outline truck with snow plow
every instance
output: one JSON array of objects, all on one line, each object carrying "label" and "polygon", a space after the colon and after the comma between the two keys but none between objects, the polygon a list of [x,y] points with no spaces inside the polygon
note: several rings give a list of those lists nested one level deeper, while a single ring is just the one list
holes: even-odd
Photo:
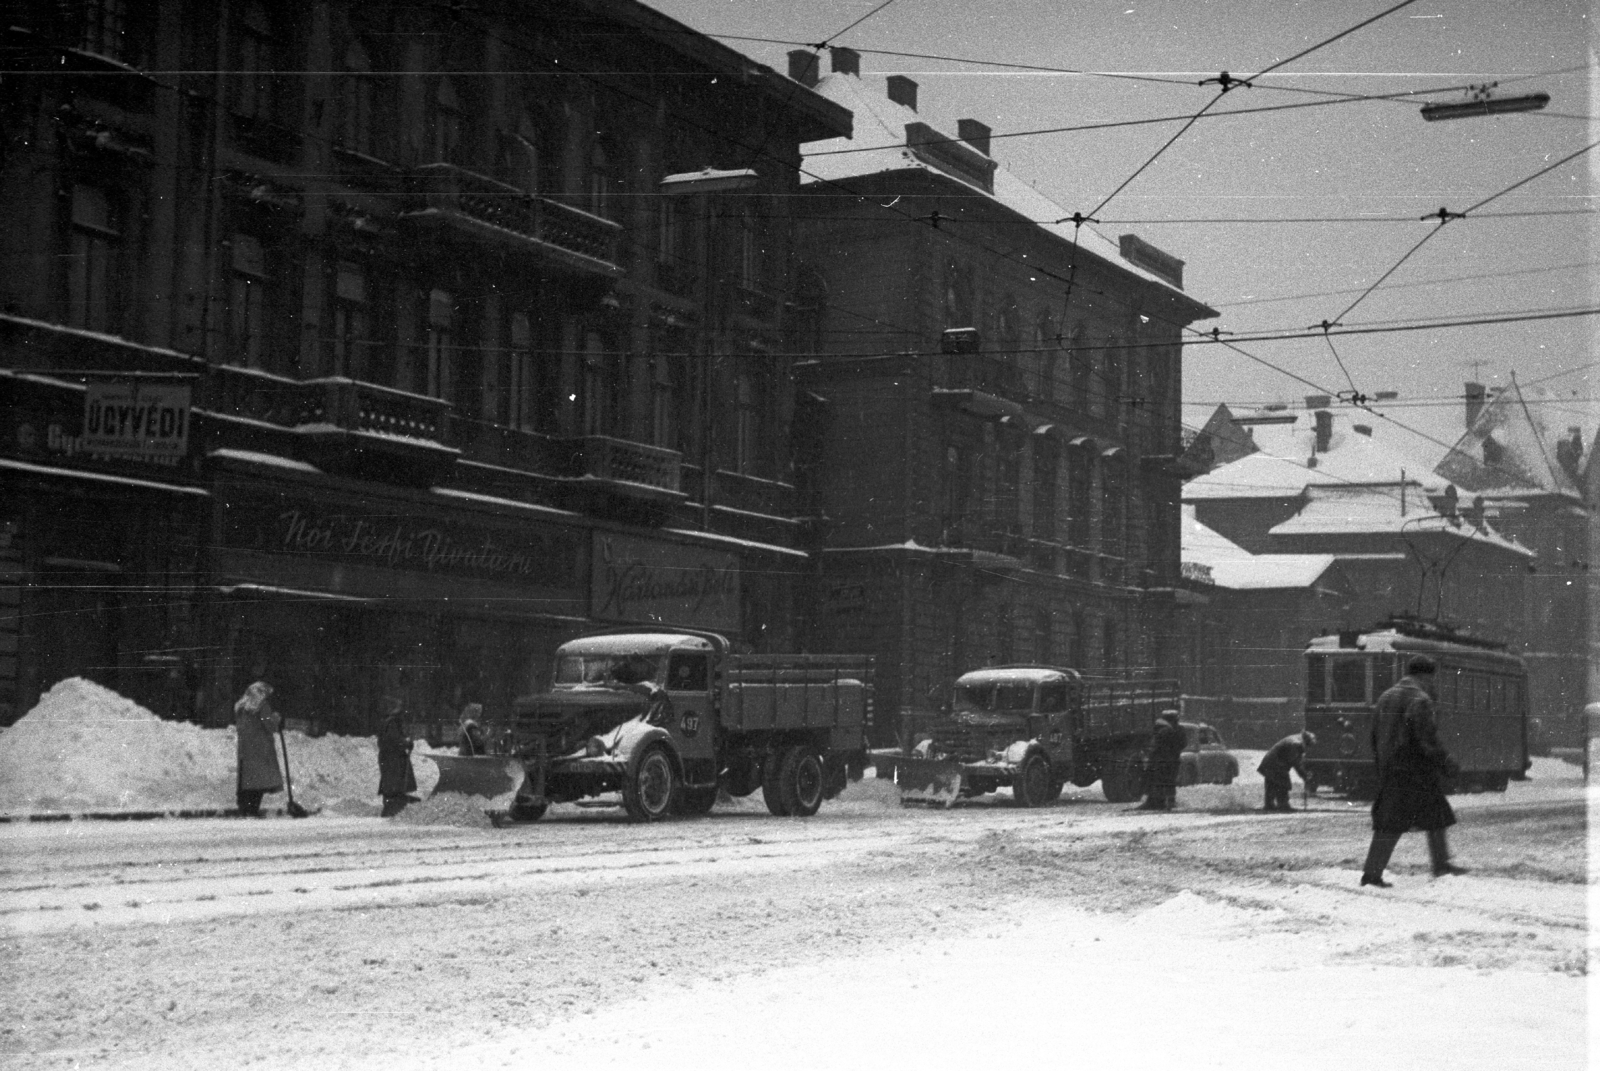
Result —
[{"label": "truck with snow plow", "polygon": [[867,735],[872,719],[872,659],[855,655],[734,653],[723,635],[690,629],[626,628],[571,639],[557,649],[550,688],[515,702],[514,733],[524,775],[503,821],[528,822],[541,818],[550,804],[616,792],[629,816],[639,822],[709,812],[720,790],[742,797],[762,788],[768,809],[777,816],[810,817],[864,767]]},{"label": "truck with snow plow", "polygon": [[1067,782],[1084,788],[1100,780],[1105,798],[1114,803],[1139,799],[1144,789],[1143,762],[1159,712],[1180,705],[1177,681],[1138,681],[1087,677],[1070,668],[1045,665],[1003,665],[972,671],[956,679],[949,714],[930,725],[924,737],[905,748],[871,753],[879,778],[892,775],[904,798],[946,803],[1009,786],[1018,805],[1035,808],[1057,798]]}]

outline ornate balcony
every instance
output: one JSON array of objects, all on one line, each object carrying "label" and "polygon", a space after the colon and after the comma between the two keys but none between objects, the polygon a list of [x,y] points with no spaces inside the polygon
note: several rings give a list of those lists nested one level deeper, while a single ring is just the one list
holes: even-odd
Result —
[{"label": "ornate balcony", "polygon": [[655,502],[669,502],[682,498],[680,465],[681,455],[675,450],[603,436],[594,435],[565,441],[570,449],[571,473],[580,481],[612,494]]},{"label": "ornate balcony", "polygon": [[437,163],[417,167],[410,175],[411,203],[400,215],[414,226],[443,227],[514,252],[521,252],[555,261],[584,272],[606,276],[619,275],[618,248],[621,225],[547,198],[528,195],[521,189],[451,164]]}]

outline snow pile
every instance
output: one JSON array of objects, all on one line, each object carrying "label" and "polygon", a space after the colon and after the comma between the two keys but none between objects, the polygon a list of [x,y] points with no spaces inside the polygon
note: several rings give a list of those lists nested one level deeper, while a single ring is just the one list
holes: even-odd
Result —
[{"label": "snow pile", "polygon": [[[23,717],[0,736],[0,814],[216,810],[235,806],[237,737],[233,728],[212,729],[165,720],[115,692],[79,677],[59,682]],[[285,734],[296,801],[311,807],[330,807],[348,813],[377,813],[377,745],[373,739],[331,736],[312,738],[291,731]],[[430,791],[438,776],[433,762],[414,762],[420,792]],[[285,795],[269,795],[266,806],[282,806]]]},{"label": "snow pile", "polygon": [[451,792],[439,795],[430,796],[418,803],[411,803],[390,820],[398,824],[489,828],[493,825],[487,815],[487,811],[504,811],[509,809],[516,793],[509,792],[491,799]]},{"label": "snow pile", "polygon": [[1254,921],[1252,913],[1229,904],[1209,900],[1184,888],[1171,898],[1138,914],[1141,922],[1161,924],[1188,932],[1215,932],[1226,927]]}]

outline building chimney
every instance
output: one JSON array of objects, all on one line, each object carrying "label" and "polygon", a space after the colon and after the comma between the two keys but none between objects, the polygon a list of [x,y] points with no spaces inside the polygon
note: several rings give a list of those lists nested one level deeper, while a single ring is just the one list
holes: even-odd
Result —
[{"label": "building chimney", "polygon": [[889,75],[886,80],[887,84],[887,96],[891,101],[909,108],[913,111],[917,111],[917,83],[913,80],[902,75]]},{"label": "building chimney", "polygon": [[834,46],[831,50],[831,68],[833,73],[852,75],[860,77],[860,54],[855,50],[840,46]]},{"label": "building chimney", "polygon": [[1465,428],[1470,431],[1474,426],[1479,415],[1484,407],[1486,398],[1484,384],[1467,381],[1465,385]]},{"label": "building chimney", "polygon": [[958,137],[986,156],[990,155],[991,128],[976,120],[968,118],[958,119]]},{"label": "building chimney", "polygon": [[810,88],[814,88],[819,82],[819,59],[817,54],[808,50],[801,49],[788,52],[790,78]]},{"label": "building chimney", "polygon": [[1373,429],[1371,425],[1363,424],[1352,424],[1352,430],[1357,433],[1370,438],[1373,433]]},{"label": "building chimney", "polygon": [[1319,409],[1314,412],[1315,423],[1316,453],[1327,453],[1331,446],[1331,441],[1333,418],[1331,412],[1326,409]]},{"label": "building chimney", "polygon": [[1324,394],[1305,395],[1305,406],[1307,410],[1323,410],[1328,408],[1331,404],[1331,396]]}]

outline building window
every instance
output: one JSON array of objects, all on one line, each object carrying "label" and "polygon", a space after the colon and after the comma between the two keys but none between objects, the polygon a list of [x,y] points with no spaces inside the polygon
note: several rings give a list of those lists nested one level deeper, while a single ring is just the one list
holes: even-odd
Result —
[{"label": "building window", "polygon": [[1126,555],[1126,524],[1129,490],[1124,466],[1120,458],[1113,458],[1102,467],[1102,516],[1101,549],[1104,554],[1118,559]]},{"label": "building window", "polygon": [[1113,618],[1107,617],[1103,623],[1102,669],[1108,673],[1117,671],[1122,665],[1124,654],[1124,646],[1122,642],[1120,623]]},{"label": "building window", "polygon": [[1093,380],[1093,355],[1083,326],[1079,324],[1074,330],[1069,353],[1071,372],[1073,404],[1084,412],[1091,408],[1091,396]]},{"label": "building window", "polygon": [[265,367],[266,325],[268,306],[269,277],[264,250],[259,240],[249,235],[235,234],[231,241],[229,274],[227,288],[228,318],[228,359],[224,362],[252,368]]},{"label": "building window", "polygon": [[1038,372],[1035,395],[1042,401],[1048,403],[1053,401],[1055,396],[1055,379],[1057,372],[1059,349],[1058,331],[1051,316],[1046,312],[1040,316],[1036,331],[1036,348],[1035,359]]},{"label": "building window", "polygon": [[264,5],[256,0],[245,5],[241,16],[236,41],[236,57],[233,110],[240,115],[259,120],[272,120],[275,112],[275,90],[274,73],[278,66],[278,43]]},{"label": "building window", "polygon": [[583,435],[604,435],[608,426],[607,402],[608,398],[608,357],[603,338],[599,333],[590,331],[585,336],[582,371],[583,376],[582,419]]},{"label": "building window", "polygon": [[689,270],[688,242],[688,221],[680,199],[668,196],[660,196],[656,199],[658,225],[657,258],[659,262],[681,270]]},{"label": "building window", "polygon": [[332,366],[335,374],[361,379],[368,375],[363,347],[368,343],[371,322],[369,305],[368,282],[365,270],[359,264],[340,261],[336,269],[332,318]]},{"label": "building window", "polygon": [[1088,619],[1082,611],[1074,611],[1072,615],[1072,632],[1069,651],[1069,662],[1072,667],[1081,671],[1089,669],[1087,662],[1088,640]]},{"label": "building window", "polygon": [[740,216],[739,241],[739,277],[741,287],[752,290],[759,290],[762,279],[761,269],[763,252],[760,221],[754,208],[747,208]]},{"label": "building window", "polygon": [[508,426],[525,431],[534,431],[536,426],[535,414],[537,410],[535,360],[533,349],[532,325],[527,312],[514,312],[510,318],[506,376],[506,404],[501,418]]},{"label": "building window", "polygon": [[1123,388],[1124,357],[1121,340],[1113,333],[1106,338],[1099,394],[1101,399],[1099,410],[1101,414],[1120,423],[1127,409],[1123,404],[1125,392]]},{"label": "building window", "polygon": [[1056,536],[1056,487],[1058,476],[1058,452],[1056,442],[1047,435],[1034,436],[1033,463],[1033,507],[1032,530],[1034,538],[1043,541],[1054,541]]},{"label": "building window", "polygon": [[452,80],[448,78],[441,78],[436,85],[430,108],[430,153],[432,161],[459,163],[463,148],[464,120],[461,102]]},{"label": "building window", "polygon": [[1049,663],[1054,656],[1054,614],[1048,609],[1040,608],[1035,610],[1034,633],[1034,660],[1041,663]]},{"label": "building window", "polygon": [[78,46],[88,52],[125,62],[131,59],[128,26],[128,0],[86,0],[82,5],[82,28]]},{"label": "building window", "polygon": [[344,73],[339,80],[340,106],[340,144],[347,150],[371,156],[375,151],[374,137],[377,88],[365,49],[360,44],[352,44],[344,56]]},{"label": "building window", "polygon": [[1091,491],[1092,487],[1092,456],[1089,450],[1074,447],[1068,454],[1068,486],[1069,500],[1068,543],[1079,548],[1087,548],[1091,545],[1092,531]]},{"label": "building window", "polygon": [[434,288],[429,294],[426,313],[425,348],[426,367],[423,392],[443,399],[449,396],[453,369],[456,358],[457,321],[454,297],[450,292]]},{"label": "building window", "polygon": [[999,435],[995,454],[994,527],[996,534],[1008,537],[1020,534],[1020,501],[1022,437],[1009,429],[1002,429]]},{"label": "building window", "polygon": [[684,360],[680,356],[657,353],[651,360],[652,380],[651,405],[651,440],[655,445],[671,448],[676,442],[674,382],[674,366]]},{"label": "building window", "polygon": [[114,291],[119,274],[117,261],[122,237],[119,207],[110,192],[99,187],[76,184],[71,193],[69,250],[67,272],[68,321],[73,325],[98,330],[111,330],[117,325]]},{"label": "building window", "polygon": [[944,319],[946,328],[975,326],[972,274],[970,268],[952,259],[946,264],[944,300]]},{"label": "building window", "polygon": [[616,170],[617,162],[613,153],[602,140],[596,143],[591,149],[588,179],[588,209],[592,214],[606,218],[614,218],[616,211],[614,196],[617,179]]}]

